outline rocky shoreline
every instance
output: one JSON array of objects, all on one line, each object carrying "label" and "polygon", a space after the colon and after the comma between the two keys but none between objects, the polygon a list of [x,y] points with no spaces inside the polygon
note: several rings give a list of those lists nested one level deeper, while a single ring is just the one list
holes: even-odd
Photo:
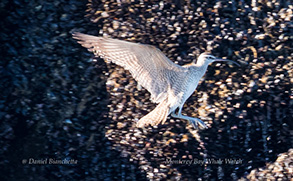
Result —
[{"label": "rocky shoreline", "polygon": [[[1,93],[0,104],[0,152],[1,180],[152,180],[157,179],[196,180],[227,180],[248,179],[253,180],[271,179],[292,180],[292,117],[293,113],[292,104],[293,63],[292,58],[293,37],[292,4],[286,1],[269,0],[264,3],[257,1],[98,1],[55,0],[47,1],[5,0],[0,2],[1,24],[1,45],[0,82]],[[201,53],[208,50],[218,57],[224,57],[239,62],[242,66],[238,68],[232,65],[216,63],[210,66],[205,76],[194,95],[188,100],[183,113],[195,117],[204,117],[209,129],[201,131],[193,130],[185,120],[168,119],[166,124],[153,128],[141,129],[135,128],[135,121],[152,110],[156,106],[149,101],[150,95],[145,89],[140,89],[128,72],[113,64],[107,64],[101,59],[94,57],[72,39],[71,33],[76,31],[153,45],[159,48],[173,61],[181,65],[192,62]],[[38,160],[56,160],[56,164],[29,164],[29,159]]]}]

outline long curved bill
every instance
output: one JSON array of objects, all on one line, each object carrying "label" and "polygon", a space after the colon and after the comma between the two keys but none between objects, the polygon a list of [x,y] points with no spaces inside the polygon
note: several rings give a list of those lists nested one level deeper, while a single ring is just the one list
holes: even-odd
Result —
[{"label": "long curved bill", "polygon": [[226,59],[222,59],[218,58],[214,61],[227,61],[235,64],[240,67],[240,63],[239,65],[237,62],[230,60]]}]

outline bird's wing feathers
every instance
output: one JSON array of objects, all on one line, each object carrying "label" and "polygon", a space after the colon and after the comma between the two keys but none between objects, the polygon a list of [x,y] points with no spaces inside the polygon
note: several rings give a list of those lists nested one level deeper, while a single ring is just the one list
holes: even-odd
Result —
[{"label": "bird's wing feathers", "polygon": [[157,102],[161,102],[166,96],[168,87],[172,84],[172,79],[168,78],[168,76],[184,71],[184,68],[176,64],[171,61],[158,49],[153,46],[146,45],[108,38],[100,37],[93,36],[80,33],[74,33],[73,37],[78,40],[79,43],[97,56],[121,66],[130,71],[135,80],[137,80],[139,84],[145,88],[151,93],[152,97],[152,101]]}]

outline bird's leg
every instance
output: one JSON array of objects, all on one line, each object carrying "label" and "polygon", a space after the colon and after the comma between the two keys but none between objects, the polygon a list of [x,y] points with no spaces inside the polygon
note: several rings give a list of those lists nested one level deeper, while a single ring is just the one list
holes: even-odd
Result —
[{"label": "bird's leg", "polygon": [[178,114],[176,115],[182,115],[181,112],[182,112],[183,104],[180,106],[179,107]]},{"label": "bird's leg", "polygon": [[171,114],[171,116],[175,118],[183,119],[188,120],[191,125],[196,129],[197,129],[199,125],[201,127],[199,128],[205,129],[207,128],[206,124],[202,121],[200,119],[187,116],[182,115],[181,113],[183,105],[179,107],[178,114],[175,113],[175,109]]}]

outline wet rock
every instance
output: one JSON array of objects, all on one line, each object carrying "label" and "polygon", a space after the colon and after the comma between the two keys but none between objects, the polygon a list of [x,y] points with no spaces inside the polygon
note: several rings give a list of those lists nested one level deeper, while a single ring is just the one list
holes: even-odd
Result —
[{"label": "wet rock", "polygon": [[[263,179],[276,176],[280,179],[289,179],[291,154],[292,106],[291,86],[292,82],[292,5],[286,1],[247,2],[239,1],[223,1],[219,2],[191,1],[86,1],[9,1],[0,1],[1,23],[0,37],[2,44],[0,69],[1,83],[0,114],[1,180],[55,180],[61,178],[67,180],[145,180],[149,179],[178,180],[202,178],[206,180],[249,178]],[[216,56],[223,57],[239,62],[243,67],[238,68],[229,64],[217,63],[211,65],[196,92],[186,103],[183,113],[195,117],[201,117],[209,125],[209,129],[202,131],[195,131],[185,120],[169,119],[165,125],[152,128],[141,129],[135,128],[135,122],[154,108],[156,104],[149,102],[150,95],[144,88],[139,88],[129,72],[113,64],[106,64],[101,58],[95,58],[71,39],[71,33],[76,31],[154,45],[159,48],[173,61],[181,65],[194,61],[201,52],[209,50]],[[79,164],[65,165],[28,165],[21,161],[30,158],[75,159]],[[212,164],[212,160],[229,159],[229,164]],[[193,165],[187,165],[188,161],[193,161]]]}]

